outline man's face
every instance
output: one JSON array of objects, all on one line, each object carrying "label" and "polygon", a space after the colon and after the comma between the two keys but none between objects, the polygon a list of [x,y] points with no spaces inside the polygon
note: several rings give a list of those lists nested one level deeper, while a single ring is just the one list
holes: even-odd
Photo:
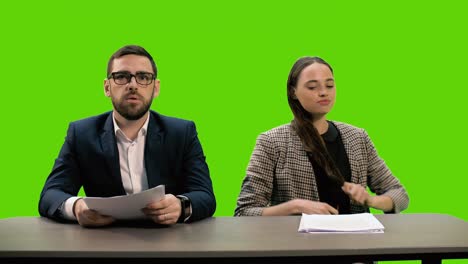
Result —
[{"label": "man's face", "polygon": [[[115,111],[127,120],[137,120],[144,116],[149,109],[151,105],[153,98],[159,94],[159,80],[152,80],[150,84],[139,84],[148,79],[143,78],[146,73],[154,74],[150,61],[147,57],[131,54],[133,55],[127,55],[114,59],[111,73],[114,73],[114,78],[109,78],[104,81],[104,87],[106,96],[110,97]],[[125,78],[120,78],[123,76],[129,76],[132,75],[137,75],[130,77],[130,82],[125,84]]]}]

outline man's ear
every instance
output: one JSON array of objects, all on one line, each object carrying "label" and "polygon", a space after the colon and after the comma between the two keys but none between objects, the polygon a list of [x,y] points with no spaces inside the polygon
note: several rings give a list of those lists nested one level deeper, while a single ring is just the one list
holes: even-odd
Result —
[{"label": "man's ear", "polygon": [[160,90],[160,81],[159,79],[155,79],[154,81],[154,85],[153,98],[155,98],[159,96]]},{"label": "man's ear", "polygon": [[104,93],[106,97],[110,97],[111,96],[110,89],[110,81],[106,79],[104,81]]}]

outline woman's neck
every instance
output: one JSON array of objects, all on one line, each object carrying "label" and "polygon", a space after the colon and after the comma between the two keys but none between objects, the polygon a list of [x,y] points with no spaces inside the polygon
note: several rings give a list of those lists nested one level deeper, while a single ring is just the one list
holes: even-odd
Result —
[{"label": "woman's neck", "polygon": [[321,135],[327,132],[329,124],[328,123],[325,116],[323,116],[319,118],[314,120],[313,123],[314,127],[315,127],[319,134],[320,135]]}]

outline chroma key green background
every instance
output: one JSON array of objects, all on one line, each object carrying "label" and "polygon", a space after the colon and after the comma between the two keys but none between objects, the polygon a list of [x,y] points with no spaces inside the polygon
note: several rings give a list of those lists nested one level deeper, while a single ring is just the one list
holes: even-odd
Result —
[{"label": "chroma key green background", "polygon": [[[337,103],[328,118],[353,124],[367,130],[380,154],[410,194],[410,207],[403,213],[442,213],[468,220],[467,197],[468,174],[466,168],[468,143],[466,138],[468,93],[467,78],[468,45],[466,37],[467,22],[467,6],[461,1],[313,1],[237,1],[68,1],[40,2],[4,1],[0,4],[1,96],[0,162],[1,166],[0,218],[20,216],[38,216],[37,205],[41,189],[64,140],[69,122],[111,110],[111,102],[104,96],[103,89],[107,60],[114,51],[126,44],[142,44],[154,57],[158,66],[162,92],[151,107],[160,113],[195,121],[210,169],[218,205],[216,216],[232,216],[249,159],[259,133],[290,121],[292,116],[286,100],[286,79],[291,66],[298,57],[309,55],[322,57],[334,67],[337,89]],[[444,261],[444,263],[460,263],[464,261]]]}]

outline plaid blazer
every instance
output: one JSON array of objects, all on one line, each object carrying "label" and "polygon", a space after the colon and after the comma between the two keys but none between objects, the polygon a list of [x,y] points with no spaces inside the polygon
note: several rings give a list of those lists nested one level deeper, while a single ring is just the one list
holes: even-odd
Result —
[{"label": "plaid blazer", "polygon": [[[235,216],[252,216],[261,215],[264,207],[276,205],[294,199],[303,199],[320,201],[315,178],[314,171],[301,141],[292,128],[291,124],[285,124],[261,134],[257,139],[255,147],[249,163],[235,211]],[[394,205],[394,212],[398,213],[407,208],[409,201],[407,193],[399,181],[391,172],[383,160],[379,157],[373,144],[364,129],[338,122],[334,122],[341,136],[349,161],[351,172],[351,181],[365,187],[369,186],[370,190],[378,195],[384,194],[392,198]],[[367,212],[367,208],[351,202],[351,213]]]}]

